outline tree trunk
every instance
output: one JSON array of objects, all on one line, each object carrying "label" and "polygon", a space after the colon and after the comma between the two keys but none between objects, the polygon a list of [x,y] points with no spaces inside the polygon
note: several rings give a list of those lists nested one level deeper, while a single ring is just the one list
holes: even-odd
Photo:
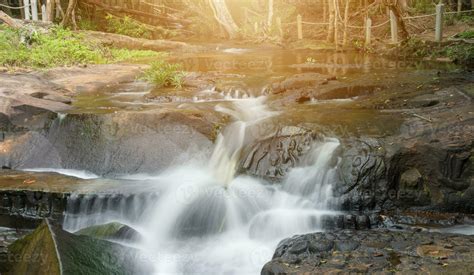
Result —
[{"label": "tree trunk", "polygon": [[390,1],[385,0],[385,5],[396,15],[397,19],[397,24],[402,33],[402,40],[404,41],[408,39],[409,37],[409,33],[407,30],[406,25],[403,19],[403,15],[402,8],[399,7],[398,4],[394,4],[390,3]]},{"label": "tree trunk", "polygon": [[236,37],[238,32],[238,27],[234,21],[230,13],[226,4],[225,0],[209,0],[210,5],[213,10],[215,19],[219,22],[228,34],[231,39]]},{"label": "tree trunk", "polygon": [[60,15],[63,19],[65,17],[64,12],[61,5],[61,1],[59,0],[55,0],[56,10],[56,18],[59,18]]}]

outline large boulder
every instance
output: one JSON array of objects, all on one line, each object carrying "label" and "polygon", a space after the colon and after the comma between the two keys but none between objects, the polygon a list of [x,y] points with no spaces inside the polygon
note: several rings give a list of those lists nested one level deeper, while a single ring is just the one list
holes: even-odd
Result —
[{"label": "large boulder", "polygon": [[474,132],[472,126],[474,119],[470,97],[458,89],[450,88],[435,92],[432,96],[424,96],[432,101],[435,97],[439,104],[425,104],[422,109],[414,109],[413,114],[404,120],[398,133],[382,137],[365,137],[342,139],[343,155],[339,167],[342,180],[336,184],[335,191],[342,199],[343,210],[353,210],[357,211],[407,209],[470,213],[474,212],[474,187],[473,174]]}]

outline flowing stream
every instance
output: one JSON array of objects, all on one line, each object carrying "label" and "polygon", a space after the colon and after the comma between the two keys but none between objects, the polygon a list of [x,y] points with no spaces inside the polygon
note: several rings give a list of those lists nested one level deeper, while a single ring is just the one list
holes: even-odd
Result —
[{"label": "flowing stream", "polygon": [[140,183],[136,194],[72,196],[64,222],[64,228],[72,232],[91,225],[116,221],[129,225],[142,234],[141,241],[131,245],[140,249],[154,267],[156,273],[191,274],[258,274],[265,263],[270,260],[279,241],[293,235],[321,230],[321,219],[325,216],[339,214],[331,208],[331,183],[336,179],[337,149],[340,145],[338,140],[329,138],[311,145],[310,151],[301,161],[298,167],[290,170],[285,181],[280,184],[273,184],[258,178],[235,174],[242,149],[256,138],[250,130],[254,127],[260,127],[270,118],[279,114],[267,108],[264,97],[235,100],[231,106],[217,105],[217,110],[230,116],[233,122],[219,135],[211,159],[197,156],[182,164],[157,175],[130,175],[125,180]]}]

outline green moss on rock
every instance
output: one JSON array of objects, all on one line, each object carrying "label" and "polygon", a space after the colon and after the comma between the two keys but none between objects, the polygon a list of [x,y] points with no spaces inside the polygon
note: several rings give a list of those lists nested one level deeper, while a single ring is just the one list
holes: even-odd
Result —
[{"label": "green moss on rock", "polygon": [[97,239],[87,236],[79,236],[62,230],[59,226],[50,224],[46,219],[36,230],[26,237],[15,242],[9,247],[9,259],[14,259],[10,262],[9,271],[13,274],[122,274],[142,274],[149,273],[152,269],[145,263],[136,261],[138,253],[135,249],[127,247],[111,242]]}]

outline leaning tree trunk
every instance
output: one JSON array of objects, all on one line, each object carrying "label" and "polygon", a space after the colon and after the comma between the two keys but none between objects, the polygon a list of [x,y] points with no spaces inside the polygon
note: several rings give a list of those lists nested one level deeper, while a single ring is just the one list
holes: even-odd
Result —
[{"label": "leaning tree trunk", "polygon": [[69,0],[68,6],[65,14],[61,23],[62,25],[66,25],[71,19],[74,24],[75,24],[75,18],[71,18],[74,16],[74,11],[76,7],[77,3],[77,0]]},{"label": "leaning tree trunk", "polygon": [[17,22],[7,14],[4,12],[0,10],[0,21],[2,21],[7,25],[13,28],[17,29],[21,27],[22,26],[21,24]]},{"label": "leaning tree trunk", "polygon": [[230,13],[226,4],[225,0],[209,0],[209,2],[214,12],[215,19],[221,24],[228,34],[230,38],[235,38],[237,35],[238,31],[238,27],[234,21]]},{"label": "leaning tree trunk", "polygon": [[402,40],[404,41],[408,40],[410,36],[408,31],[404,20],[403,19],[403,12],[404,8],[399,6],[398,0],[393,3],[389,0],[384,0],[384,4],[396,15],[397,20],[397,24],[399,27],[401,31],[402,35]]}]

